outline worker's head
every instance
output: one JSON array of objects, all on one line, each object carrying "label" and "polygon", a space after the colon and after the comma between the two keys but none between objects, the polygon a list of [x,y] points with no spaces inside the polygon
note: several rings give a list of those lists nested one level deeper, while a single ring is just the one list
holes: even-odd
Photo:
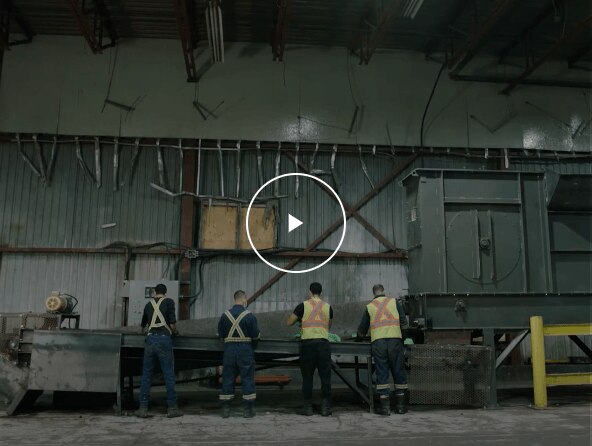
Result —
[{"label": "worker's head", "polygon": [[373,292],[374,296],[379,296],[384,294],[384,289],[383,285],[379,284],[377,284],[373,286]]},{"label": "worker's head", "polygon": [[163,284],[157,284],[154,289],[157,296],[162,296],[166,295],[167,291],[167,287]]},{"label": "worker's head", "polygon": [[245,292],[241,290],[239,290],[234,293],[234,298],[235,304],[246,306],[247,302],[247,296]]},{"label": "worker's head", "polygon": [[320,296],[322,292],[322,286],[321,284],[317,282],[314,282],[310,284],[309,290],[309,294],[310,296],[317,295],[315,296]]}]

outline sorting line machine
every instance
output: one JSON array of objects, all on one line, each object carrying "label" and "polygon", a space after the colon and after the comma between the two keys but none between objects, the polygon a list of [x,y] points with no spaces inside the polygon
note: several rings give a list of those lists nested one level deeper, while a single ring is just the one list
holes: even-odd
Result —
[{"label": "sorting line machine", "polygon": [[[116,395],[115,412],[121,414],[125,394],[133,389],[133,377],[141,375],[145,335],[91,330],[21,330],[16,360],[11,363],[4,361],[0,364],[5,376],[11,383],[12,395],[6,412],[10,415],[32,406],[36,400],[44,391],[110,393]],[[369,406],[370,410],[374,409],[370,352],[370,344],[366,342],[342,342],[332,344],[333,370],[338,377]],[[174,338],[175,367],[177,371],[219,366],[222,361],[223,343],[219,338],[195,336],[180,336]],[[255,350],[255,359],[259,367],[287,367],[298,365],[299,344],[297,340],[266,339],[259,341]],[[345,368],[355,368],[354,380],[345,373]],[[368,370],[365,384],[360,377],[360,369]],[[335,359],[345,357],[343,362]]]}]

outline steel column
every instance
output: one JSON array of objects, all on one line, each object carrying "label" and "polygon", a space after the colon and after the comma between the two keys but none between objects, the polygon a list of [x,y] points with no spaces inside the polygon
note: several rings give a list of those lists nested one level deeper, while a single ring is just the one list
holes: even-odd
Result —
[{"label": "steel column", "polygon": [[[194,247],[195,220],[195,203],[193,197],[185,195],[181,199],[181,222],[180,243],[182,247]],[[184,155],[183,162],[183,191],[192,191],[196,180],[196,156],[195,151],[189,151]],[[185,257],[181,260],[179,272],[180,288],[180,296],[191,296],[192,261]],[[179,304],[179,319],[190,319],[190,314],[189,299],[183,297]]]},{"label": "steel column", "polygon": [[282,62],[288,33],[289,21],[292,0],[279,0],[274,2],[276,10],[274,27],[272,41],[273,60]]},{"label": "steel column", "polygon": [[198,79],[193,50],[195,41],[194,40],[195,33],[193,30],[193,21],[188,9],[187,0],[173,0],[178,28],[181,41],[188,82],[196,82]]}]

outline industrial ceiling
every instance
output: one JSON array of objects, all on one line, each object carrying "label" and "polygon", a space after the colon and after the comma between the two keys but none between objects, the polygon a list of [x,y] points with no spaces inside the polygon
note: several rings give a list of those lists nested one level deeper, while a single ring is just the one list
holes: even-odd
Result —
[{"label": "industrial ceiling", "polygon": [[565,61],[570,68],[587,70],[583,78],[589,79],[592,39],[592,3],[587,0],[226,0],[2,0],[2,29],[4,38],[0,38],[0,49],[15,43],[28,42],[35,35],[82,35],[95,52],[126,38],[151,38],[180,39],[187,68],[188,80],[197,80],[193,62],[193,47],[202,42],[209,42],[214,61],[223,61],[223,42],[251,42],[271,44],[273,60],[283,60],[284,50],[304,45],[348,47],[363,65],[369,63],[374,53],[383,49],[402,49],[432,55],[445,55],[450,74],[462,80],[461,70],[477,55],[495,56],[501,64],[513,57],[521,58],[524,72],[515,77],[519,84],[530,76],[530,72],[549,60]]}]

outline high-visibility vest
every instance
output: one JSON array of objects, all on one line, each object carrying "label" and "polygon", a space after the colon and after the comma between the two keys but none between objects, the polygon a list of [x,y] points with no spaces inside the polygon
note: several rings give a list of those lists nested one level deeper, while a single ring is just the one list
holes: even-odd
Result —
[{"label": "high-visibility vest", "polygon": [[302,303],[304,304],[304,313],[301,322],[302,333],[301,334],[301,340],[314,339],[328,339],[329,335],[330,307],[331,306],[316,296]]},{"label": "high-visibility vest", "polygon": [[151,321],[149,327],[148,331],[154,328],[160,328],[165,327],[168,331],[168,332],[172,334],[172,330],[167,323],[165,318],[160,309],[161,304],[168,298],[163,297],[156,301],[155,299],[151,299],[150,303],[151,303],[153,309],[153,313]]},{"label": "high-visibility vest", "polygon": [[395,299],[390,297],[382,296],[376,298],[366,306],[370,317],[370,327],[371,341],[387,338],[402,338],[400,326],[399,315]]},{"label": "high-visibility vest", "polygon": [[[245,316],[251,313],[247,310],[245,310],[235,318],[232,315],[229,310],[224,313],[232,325],[229,331],[227,336],[224,340],[225,343],[230,342],[251,342],[252,338],[245,335],[239,324]],[[236,332],[238,336],[234,336]]]}]

